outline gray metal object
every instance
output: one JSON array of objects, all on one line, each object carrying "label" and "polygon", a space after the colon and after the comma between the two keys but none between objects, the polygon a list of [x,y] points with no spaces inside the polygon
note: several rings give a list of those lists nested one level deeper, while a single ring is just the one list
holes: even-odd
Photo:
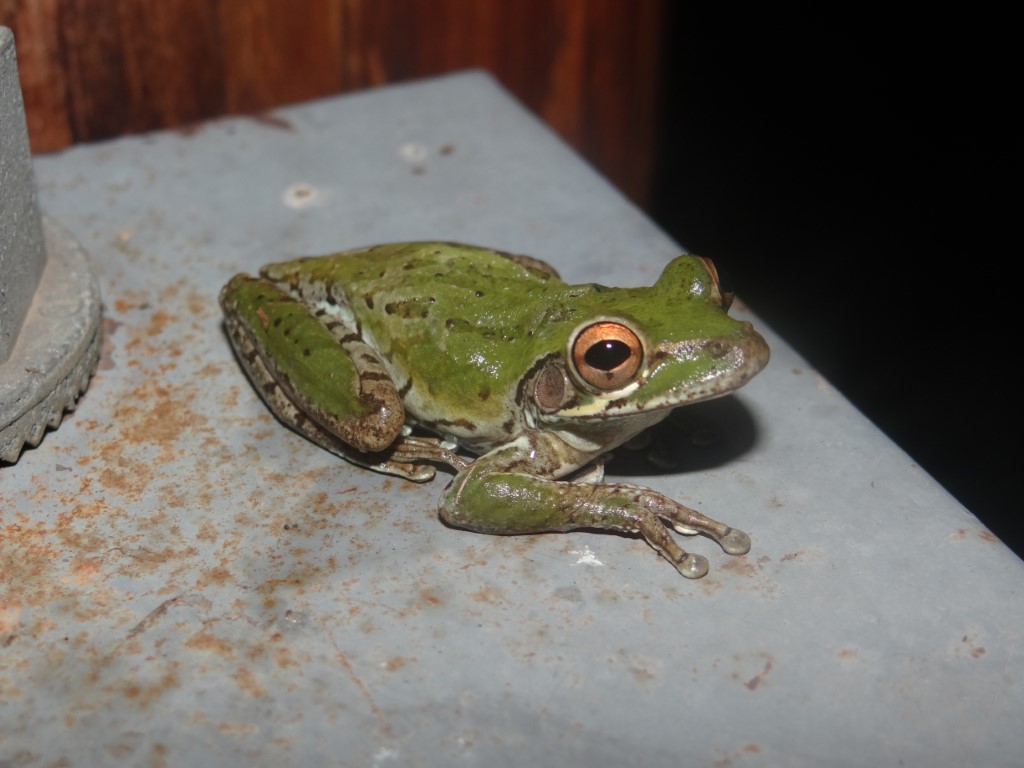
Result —
[{"label": "gray metal object", "polygon": [[0,365],[7,360],[13,349],[44,267],[46,256],[34,182],[12,31],[0,25]]},{"label": "gray metal object", "polygon": [[79,244],[54,221],[40,219],[11,33],[0,26],[0,462],[16,462],[25,444],[37,445],[48,428],[58,427],[65,411],[73,409],[99,362],[101,301],[98,286]]},{"label": "gray metal object", "polygon": [[188,134],[164,133],[71,150],[36,162],[43,205],[76,231],[95,258],[108,308],[109,348],[90,392],[65,427],[0,475],[0,764],[391,765],[1018,765],[1024,750],[1023,564],[741,304],[732,311],[763,330],[774,352],[769,368],[735,396],[679,412],[687,431],[667,433],[672,471],[630,461],[608,467],[752,533],[752,553],[733,559],[702,538],[686,543],[712,561],[706,579],[687,582],[639,539],[586,532],[524,537],[491,537],[445,528],[435,508],[445,479],[418,486],[353,468],[288,431],[272,419],[241,373],[223,334],[215,296],[232,273],[285,257],[392,240],[439,238],[483,243],[548,259],[571,281],[648,284],[679,248],[483,74],[470,73],[295,106],[264,120],[220,120]]}]

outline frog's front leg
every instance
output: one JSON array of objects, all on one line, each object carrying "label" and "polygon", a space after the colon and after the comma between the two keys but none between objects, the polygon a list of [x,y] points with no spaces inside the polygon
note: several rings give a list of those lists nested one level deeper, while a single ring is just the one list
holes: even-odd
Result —
[{"label": "frog's front leg", "polygon": [[460,470],[467,462],[432,438],[403,437],[404,406],[376,351],[363,342],[356,330],[340,317],[322,318],[312,309],[268,280],[238,274],[222,290],[220,300],[224,309],[226,329],[241,364],[264,401],[282,422],[322,447],[357,464],[420,482],[434,478],[434,467],[417,463],[424,461],[447,463]]},{"label": "frog's front leg", "polygon": [[590,528],[639,533],[686,578],[700,578],[708,572],[708,560],[700,555],[687,553],[680,547],[662,521],[683,532],[701,532],[716,540],[727,554],[740,555],[750,550],[750,540],[747,534],[705,516],[647,488],[627,483],[599,484],[553,480],[529,474],[524,470],[505,468],[501,450],[479,459],[456,476],[441,500],[441,517],[452,526],[489,534],[520,534],[563,531]]}]

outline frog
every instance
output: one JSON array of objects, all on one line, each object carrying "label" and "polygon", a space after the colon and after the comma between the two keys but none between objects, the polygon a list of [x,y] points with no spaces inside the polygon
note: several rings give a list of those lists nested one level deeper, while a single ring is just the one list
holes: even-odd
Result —
[{"label": "frog", "polygon": [[226,334],[241,366],[266,405],[284,425],[352,464],[415,482],[431,481],[439,468],[453,473],[438,502],[439,517],[449,526],[485,534],[518,535],[586,529],[641,536],[685,578],[700,578],[709,571],[707,557],[683,549],[673,533],[706,535],[730,555],[745,555],[752,545],[749,535],[640,484],[605,481],[605,465],[612,453],[680,407],[732,393],[761,371],[769,360],[769,345],[750,323],[728,315],[732,297],[711,260],[685,252],[670,260],[652,286],[628,287],[566,283],[547,261],[499,249],[446,241],[390,242],[318,256],[305,256],[263,266],[256,275],[235,274],[219,292]]}]

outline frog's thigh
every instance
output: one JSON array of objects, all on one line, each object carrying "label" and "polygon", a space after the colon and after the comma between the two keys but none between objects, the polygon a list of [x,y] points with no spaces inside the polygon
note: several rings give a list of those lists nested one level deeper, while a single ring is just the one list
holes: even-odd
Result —
[{"label": "frog's thigh", "polygon": [[[363,342],[355,331],[337,318],[327,318],[324,323],[305,305],[266,280],[240,275],[231,280],[221,293],[228,333],[242,364],[277,417],[306,434],[301,422],[310,417],[327,431],[363,452],[383,451],[396,439],[404,422],[404,410],[399,396],[376,353]],[[272,391],[277,386],[283,399]]]},{"label": "frog's thigh", "polygon": [[[487,472],[486,467],[473,466],[458,474],[441,499],[441,518],[453,526],[484,533],[499,534],[517,534],[566,531],[583,528],[592,528],[639,533],[683,575],[689,578],[698,578],[706,574],[709,566],[705,557],[685,552],[650,507],[652,498],[656,500],[656,506],[670,500],[648,489],[629,485],[601,485],[555,481],[513,472]],[[687,516],[689,525],[721,541],[721,533],[734,530],[694,512],[697,517]]]}]

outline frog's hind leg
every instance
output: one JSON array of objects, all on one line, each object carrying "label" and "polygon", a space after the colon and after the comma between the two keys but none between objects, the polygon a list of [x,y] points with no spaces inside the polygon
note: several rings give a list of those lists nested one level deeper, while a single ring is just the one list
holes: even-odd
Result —
[{"label": "frog's hind leg", "polygon": [[648,488],[630,484],[600,484],[558,481],[511,471],[488,471],[488,457],[484,457],[456,476],[441,500],[440,515],[453,526],[490,534],[517,534],[566,531],[587,528],[639,533],[686,578],[700,578],[708,572],[707,558],[683,551],[661,519],[668,520],[673,526],[703,533],[717,541],[728,554],[739,555],[749,551],[750,540],[747,534],[701,515]]},{"label": "frog's hind leg", "polygon": [[225,327],[241,365],[267,405],[282,422],[320,446],[356,464],[417,481],[429,480],[436,474],[433,466],[413,463],[417,461],[446,462],[460,468],[466,463],[430,438],[403,438],[404,407],[378,355],[340,318],[323,322],[310,308],[267,280],[238,275],[223,289],[220,299],[225,311]]}]

